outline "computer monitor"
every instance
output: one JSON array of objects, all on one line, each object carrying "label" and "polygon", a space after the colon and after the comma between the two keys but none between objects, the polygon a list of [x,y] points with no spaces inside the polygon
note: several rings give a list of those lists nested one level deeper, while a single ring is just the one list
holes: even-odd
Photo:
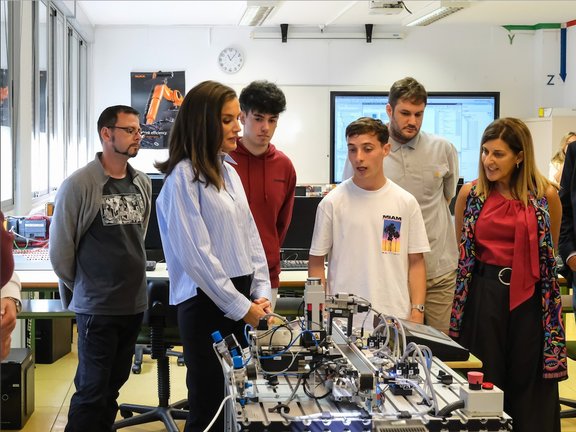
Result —
[{"label": "computer monitor", "polygon": [[151,209],[150,217],[147,231],[145,239],[145,247],[147,260],[160,261],[164,261],[164,255],[157,217],[156,208],[156,200],[162,188],[164,180],[164,174],[154,173],[156,174],[148,174],[152,184]]},{"label": "computer monitor", "polygon": [[[441,136],[452,142],[458,151],[460,174],[466,182],[476,179],[478,175],[478,164],[480,152],[480,142],[484,129],[499,116],[499,92],[429,92],[422,128],[423,131]],[[331,145],[331,183],[340,183],[347,154],[347,146],[345,131],[348,124],[357,119],[364,116],[381,119],[385,124],[389,121],[386,111],[386,105],[388,101],[388,92],[369,92],[333,91],[330,99],[331,121],[330,139]]]},{"label": "computer monitor", "polygon": [[323,197],[316,197],[296,196],[295,198],[291,222],[284,241],[282,245],[282,259],[288,260],[291,259],[308,259],[309,251],[313,234],[317,207]]}]

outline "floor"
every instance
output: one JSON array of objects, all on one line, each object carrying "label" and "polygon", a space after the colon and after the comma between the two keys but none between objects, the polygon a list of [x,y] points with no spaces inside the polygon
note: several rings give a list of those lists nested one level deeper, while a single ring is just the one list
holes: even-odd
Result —
[{"label": "floor", "polygon": [[[35,372],[35,411],[21,431],[26,432],[59,432],[64,431],[70,399],[74,391],[73,379],[77,363],[77,358],[74,342],[72,352],[52,364],[37,364]],[[156,370],[155,363],[149,356],[145,356],[141,374],[131,374],[130,378],[121,391],[119,402],[124,402],[157,405],[156,390]],[[186,393],[185,380],[185,367],[177,367],[175,358],[171,357],[170,371],[171,375],[171,401],[176,401],[184,398]],[[569,360],[569,370],[574,371],[569,379],[560,383],[560,396],[576,399],[576,362]],[[146,425],[129,427],[121,430],[129,432],[136,432],[165,431],[161,422],[154,422]],[[569,315],[567,322],[567,332],[569,340],[576,339],[576,325],[573,315]],[[564,419],[562,423],[562,432],[576,432],[576,419]],[[183,429],[183,421],[177,421],[178,426]]]},{"label": "floor", "polygon": [[[71,397],[75,390],[73,380],[77,364],[76,339],[75,333],[71,352],[52,364],[37,364],[35,371],[35,410],[21,432],[64,432]],[[158,402],[156,391],[157,387],[157,370],[155,362],[148,354],[144,359],[141,374],[131,374],[128,381],[121,390],[118,403],[133,403],[156,406]],[[175,357],[170,357],[171,393],[171,403],[186,397],[185,375],[186,367],[177,366]],[[129,427],[120,430],[128,432],[137,432],[166,431],[161,422],[154,422],[145,425]],[[184,420],[176,422],[182,431]],[[181,351],[181,346],[174,348]],[[117,419],[121,419],[120,414]]]}]

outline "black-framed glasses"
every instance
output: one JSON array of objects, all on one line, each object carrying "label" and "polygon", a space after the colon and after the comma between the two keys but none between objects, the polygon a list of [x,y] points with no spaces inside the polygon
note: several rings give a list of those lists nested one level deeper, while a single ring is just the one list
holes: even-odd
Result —
[{"label": "black-framed glasses", "polygon": [[142,135],[142,129],[140,128],[127,127],[115,126],[108,126],[108,128],[113,129],[120,129],[131,135]]}]

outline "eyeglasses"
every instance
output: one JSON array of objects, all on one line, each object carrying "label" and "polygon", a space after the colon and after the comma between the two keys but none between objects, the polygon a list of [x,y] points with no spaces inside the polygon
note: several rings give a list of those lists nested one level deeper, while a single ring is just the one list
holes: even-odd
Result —
[{"label": "eyeglasses", "polygon": [[142,135],[142,129],[140,128],[137,129],[132,127],[111,126],[110,126],[108,126],[108,128],[113,129],[120,129],[131,135]]}]

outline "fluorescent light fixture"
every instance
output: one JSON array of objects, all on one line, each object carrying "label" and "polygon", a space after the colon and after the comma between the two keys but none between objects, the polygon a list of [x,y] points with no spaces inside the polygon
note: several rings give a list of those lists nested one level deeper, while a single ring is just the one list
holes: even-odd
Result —
[{"label": "fluorescent light fixture", "polygon": [[277,2],[273,1],[247,1],[246,8],[240,20],[239,25],[250,26],[261,26],[275,8]]},{"label": "fluorescent light fixture", "polygon": [[408,23],[407,26],[426,26],[446,17],[467,7],[470,4],[466,1],[441,1],[440,6],[436,9]]},{"label": "fluorescent light fixture", "polygon": [[[291,26],[288,35],[288,40],[293,39],[362,39],[366,40],[367,36],[365,31],[360,31],[356,28],[344,27],[329,28],[327,27],[321,30],[317,28],[309,27],[297,27]],[[281,39],[281,32],[279,28],[262,27],[251,32],[251,39]],[[375,29],[372,35],[372,39],[403,39],[405,35],[400,32],[380,32]]]}]

